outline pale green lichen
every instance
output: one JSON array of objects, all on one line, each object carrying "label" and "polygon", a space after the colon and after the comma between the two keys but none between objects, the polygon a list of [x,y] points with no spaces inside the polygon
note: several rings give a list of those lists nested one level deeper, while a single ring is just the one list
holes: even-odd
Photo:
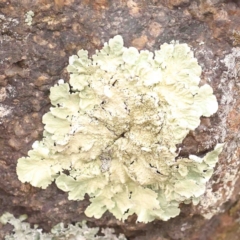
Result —
[{"label": "pale green lichen", "polygon": [[30,11],[28,11],[25,15],[25,23],[29,26],[33,25],[32,24],[32,20],[35,14],[34,13],[31,9]]},{"label": "pale green lichen", "polygon": [[[116,36],[107,43],[89,59],[87,51],[80,50],[77,55],[71,56],[67,70],[70,74],[70,84],[61,82],[57,85],[51,88],[50,99],[53,106],[42,118],[45,125],[44,137],[41,142],[35,142],[27,157],[19,159],[17,167],[18,178],[23,182],[30,182],[33,186],[45,188],[54,181],[60,189],[69,193],[69,200],[83,200],[86,193],[90,196],[91,205],[85,211],[87,216],[99,218],[108,210],[118,219],[124,220],[130,215],[134,213],[138,214],[138,221],[147,222],[157,219],[167,220],[180,214],[179,203],[192,201],[195,205],[205,191],[205,184],[210,178],[222,148],[222,144],[218,144],[213,151],[202,157],[192,155],[188,158],[179,158],[176,145],[182,142],[190,130],[194,130],[200,123],[200,116],[208,117],[217,111],[218,106],[217,101],[210,86],[206,84],[199,88],[201,69],[187,44],[180,44],[176,41],[169,44],[164,44],[154,54],[148,51],[139,51],[133,47],[127,48],[123,46],[123,40],[121,36]],[[67,169],[69,174],[64,173]]]},{"label": "pale green lichen", "polygon": [[114,234],[114,230],[110,228],[103,229],[101,230],[102,236],[98,236],[99,228],[90,228],[87,226],[85,221],[81,222],[77,222],[77,223],[73,225],[69,223],[66,228],[62,222],[58,224],[52,228],[50,233],[42,233],[42,229],[39,229],[37,224],[32,229],[29,223],[23,221],[27,219],[27,215],[22,215],[18,218],[15,218],[12,214],[8,213],[4,213],[0,218],[0,222],[3,224],[7,224],[7,223],[11,224],[14,228],[10,235],[5,236],[4,240],[127,240],[122,233],[118,237]]}]

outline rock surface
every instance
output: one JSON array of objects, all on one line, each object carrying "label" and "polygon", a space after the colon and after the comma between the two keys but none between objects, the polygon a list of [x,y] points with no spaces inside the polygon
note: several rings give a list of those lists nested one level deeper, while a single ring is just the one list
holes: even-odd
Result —
[{"label": "rock surface", "polygon": [[[239,146],[240,130],[240,2],[232,0],[123,0],[119,1],[101,0],[92,1],[62,0],[1,0],[0,5],[0,143],[0,215],[7,210],[17,216],[26,213],[30,223],[37,224],[46,231],[59,222],[71,223],[87,219],[90,226],[111,227],[124,234],[131,240],[175,240],[179,239],[190,240],[220,239],[237,240],[240,232],[239,221],[240,217],[239,178],[240,150]],[[50,87],[60,79],[68,80],[66,69],[69,56],[75,54],[80,49],[86,49],[92,54],[97,49],[101,48],[104,43],[117,34],[122,35],[126,46],[133,46],[139,49],[157,50],[162,43],[177,40],[190,44],[203,70],[201,84],[207,83],[212,86],[219,103],[219,111],[211,118],[202,118],[201,125],[194,131],[189,134],[181,145],[181,157],[191,154],[202,155],[214,148],[217,142],[225,142],[225,147],[206,192],[198,206],[182,205],[179,216],[167,222],[157,221],[147,224],[135,223],[136,217],[132,216],[124,223],[117,220],[108,212],[99,220],[87,218],[83,213],[88,203],[88,199],[80,202],[69,201],[64,193],[53,184],[44,191],[19,181],[16,174],[16,164],[19,157],[26,155],[33,142],[42,138],[43,126],[41,121],[42,115],[48,111],[50,104],[48,96]],[[30,26],[25,21],[26,15],[30,11],[35,12]],[[0,226],[0,240],[9,230],[8,226]]]}]

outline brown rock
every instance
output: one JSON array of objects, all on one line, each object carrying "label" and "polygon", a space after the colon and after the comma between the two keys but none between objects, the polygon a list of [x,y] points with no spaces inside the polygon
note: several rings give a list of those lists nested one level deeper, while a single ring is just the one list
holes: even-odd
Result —
[{"label": "brown rock", "polygon": [[148,30],[149,28],[149,33],[151,36],[156,38],[157,37],[163,32],[163,28],[162,28],[161,24],[160,24],[157,22],[154,22],[150,23]]},{"label": "brown rock", "polygon": [[[47,232],[54,225],[62,221],[66,223],[75,222],[85,219],[94,226],[113,227],[119,232],[123,232],[131,240],[175,240],[179,239],[190,240],[196,239],[203,240],[237,240],[240,232],[238,223],[240,210],[239,189],[240,184],[239,176],[240,154],[239,144],[240,134],[240,69],[239,65],[240,53],[240,6],[238,1],[208,0],[162,0],[126,0],[116,1],[100,0],[96,1],[56,0],[21,1],[15,0],[10,1],[2,0],[0,4],[1,11],[0,18],[0,161],[0,215],[7,210],[16,215],[27,213],[31,224],[37,224]],[[219,103],[219,111],[210,118],[202,118],[200,126],[186,137],[181,146],[179,158],[191,154],[203,155],[213,148],[217,142],[225,142],[225,147],[213,176],[207,186],[207,190],[199,205],[195,206],[182,204],[180,216],[165,222],[157,220],[149,224],[135,223],[137,216],[132,216],[125,222],[118,221],[108,212],[100,220],[87,218],[83,213],[89,203],[87,199],[83,201],[69,201],[66,194],[61,191],[53,184],[44,190],[19,182],[16,173],[17,159],[26,155],[33,142],[41,139],[43,130],[42,115],[49,110],[49,89],[61,78],[68,80],[66,69],[69,55],[76,54],[80,48],[87,49],[92,54],[96,49],[100,49],[105,41],[117,34],[122,34],[127,46],[154,51],[163,43],[175,40],[189,44],[194,50],[195,55],[203,69],[201,84],[207,83],[212,86]],[[35,13],[32,26],[26,25],[24,16],[29,9]],[[0,240],[8,230],[0,231]]]},{"label": "brown rock", "polygon": [[136,47],[138,49],[143,49],[146,44],[148,39],[146,35],[144,35],[140,37],[133,40],[132,42],[132,46]]},{"label": "brown rock", "polygon": [[4,88],[7,84],[7,80],[5,75],[0,75],[0,86],[4,86]]},{"label": "brown rock", "polygon": [[189,3],[191,1],[189,0],[165,0],[163,1],[166,6],[170,8],[174,7],[178,7],[183,6]]}]

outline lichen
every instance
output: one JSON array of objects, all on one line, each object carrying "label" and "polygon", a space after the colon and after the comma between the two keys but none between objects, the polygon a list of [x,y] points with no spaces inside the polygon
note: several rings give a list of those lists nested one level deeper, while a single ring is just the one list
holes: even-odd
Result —
[{"label": "lichen", "polygon": [[23,182],[30,182],[33,186],[45,188],[54,181],[59,188],[69,193],[69,200],[83,200],[86,193],[90,196],[91,205],[85,210],[86,216],[99,218],[108,210],[118,219],[124,220],[130,215],[137,213],[138,221],[149,222],[158,219],[167,220],[180,214],[179,204],[183,202],[197,204],[200,196],[204,195],[206,182],[210,179],[222,148],[222,144],[217,144],[214,150],[201,157],[192,155],[187,158],[182,158],[178,156],[176,145],[182,142],[190,130],[194,130],[200,123],[200,116],[208,117],[217,111],[218,105],[212,89],[208,84],[198,87],[200,80],[201,68],[187,44],[180,44],[176,41],[169,44],[164,44],[154,54],[146,50],[140,51],[132,47],[128,48],[124,47],[122,37],[118,35],[105,44],[103,48],[89,59],[87,51],[81,50],[75,55],[70,57],[67,69],[70,74],[70,84],[61,81],[50,90],[50,99],[53,106],[43,117],[45,128],[43,140],[35,142],[27,157],[20,158],[17,165],[17,172],[19,179]]},{"label": "lichen", "polygon": [[34,13],[31,9],[30,11],[28,11],[25,15],[25,23],[29,26],[33,25],[32,24],[32,21],[35,14]]},{"label": "lichen", "polygon": [[101,230],[102,236],[98,236],[99,228],[90,228],[86,225],[86,221],[78,222],[75,224],[68,224],[65,228],[64,223],[60,223],[53,227],[50,233],[42,233],[42,229],[38,228],[38,225],[34,225],[33,229],[28,222],[23,221],[27,219],[27,215],[22,215],[18,218],[16,218],[10,213],[6,212],[0,218],[0,223],[4,224],[10,223],[14,228],[11,234],[5,236],[4,240],[18,240],[22,239],[27,240],[54,240],[58,239],[65,240],[76,240],[74,239],[83,240],[126,240],[123,234],[119,234],[118,238],[114,233],[114,230],[110,228],[106,228]]}]

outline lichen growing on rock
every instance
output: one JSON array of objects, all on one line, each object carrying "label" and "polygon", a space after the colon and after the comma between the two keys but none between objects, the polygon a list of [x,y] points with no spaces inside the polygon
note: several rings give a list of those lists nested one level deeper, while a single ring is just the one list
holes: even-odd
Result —
[{"label": "lichen growing on rock", "polygon": [[53,107],[42,117],[45,128],[43,140],[35,142],[27,157],[20,158],[17,167],[18,178],[23,182],[30,182],[33,186],[45,188],[54,180],[59,188],[69,193],[69,200],[83,200],[86,193],[90,196],[91,205],[85,210],[86,216],[99,218],[108,210],[118,219],[124,220],[130,215],[136,212],[139,221],[148,222],[158,219],[167,220],[180,214],[179,203],[192,201],[196,205],[200,197],[205,191],[205,185],[212,175],[215,164],[222,149],[222,144],[218,144],[214,150],[201,157],[190,155],[188,159],[178,157],[176,145],[182,142],[190,130],[194,130],[200,123],[200,116],[208,117],[217,111],[218,105],[212,89],[209,85],[198,86],[200,81],[201,69],[187,44],[180,44],[176,42],[162,44],[161,49],[153,53],[145,50],[140,52],[133,47],[127,48],[123,46],[123,38],[118,35],[105,44],[103,48],[89,59],[87,50],[79,50],[78,55],[70,56],[68,70],[70,74],[70,84],[61,81],[51,89],[50,98]]},{"label": "lichen growing on rock", "polygon": [[32,20],[35,14],[34,13],[31,9],[30,11],[28,11],[25,15],[25,23],[29,26],[33,25],[32,24]]},{"label": "lichen growing on rock", "polygon": [[66,226],[64,226],[64,223],[59,223],[52,228],[50,233],[42,233],[42,229],[38,228],[38,225],[34,225],[33,229],[28,222],[23,221],[27,219],[27,215],[22,215],[18,218],[15,218],[11,213],[5,212],[0,218],[0,223],[5,224],[10,223],[14,228],[10,235],[6,235],[4,239],[7,240],[54,240],[58,239],[65,240],[76,240],[74,239],[83,240],[127,240],[123,234],[119,234],[117,237],[114,233],[114,229],[109,228],[101,229],[102,236],[98,236],[99,231],[98,227],[94,228],[90,228],[87,226],[85,221],[74,223],[76,224],[69,224]]}]

